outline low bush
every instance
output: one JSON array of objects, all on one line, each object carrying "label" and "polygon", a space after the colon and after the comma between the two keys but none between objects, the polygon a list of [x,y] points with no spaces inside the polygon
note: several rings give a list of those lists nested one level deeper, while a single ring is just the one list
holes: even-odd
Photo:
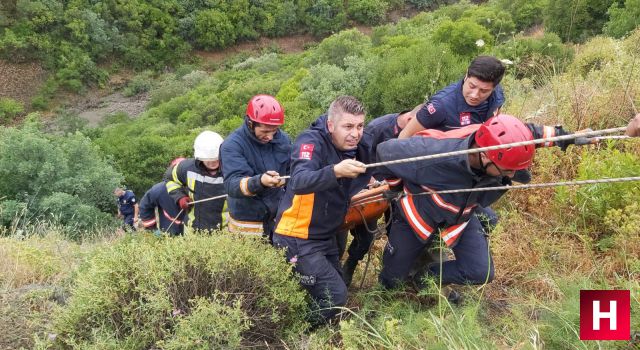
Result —
[{"label": "low bush", "polygon": [[153,72],[147,70],[137,75],[129,82],[127,86],[123,91],[123,96],[129,97],[137,95],[141,93],[148,92],[152,88],[153,84]]},{"label": "low bush", "polygon": [[24,106],[20,102],[10,98],[0,98],[0,122],[8,122],[12,121],[15,117],[24,111]]},{"label": "low bush", "polygon": [[68,304],[55,319],[54,328],[57,335],[55,342],[59,346],[83,347],[105,346],[111,348],[146,349],[157,346],[175,349],[235,348],[239,345],[278,344],[292,335],[298,336],[306,327],[305,317],[307,310],[305,296],[282,254],[260,240],[219,234],[212,236],[194,236],[172,239],[159,239],[148,236],[129,237],[115,245],[97,252],[80,271],[71,290],[71,297]]},{"label": "low bush", "polygon": [[349,18],[363,24],[371,25],[375,25],[383,21],[386,15],[389,5],[386,0],[350,0],[348,4],[347,13]]},{"label": "low bush", "polygon": [[[631,182],[601,184],[581,186],[575,189],[560,188],[556,199],[566,206],[572,207],[576,215],[574,219],[578,227],[585,229],[595,230],[598,236],[603,233],[608,212],[613,209],[622,209],[635,203],[640,193],[637,183]],[[580,180],[637,176],[640,172],[640,158],[633,152],[623,152],[612,143],[596,151],[585,150],[582,154],[576,180]]]}]

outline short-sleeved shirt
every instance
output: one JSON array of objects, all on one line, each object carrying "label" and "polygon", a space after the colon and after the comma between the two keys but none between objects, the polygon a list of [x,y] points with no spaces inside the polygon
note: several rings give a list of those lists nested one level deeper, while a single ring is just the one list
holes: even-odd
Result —
[{"label": "short-sleeved shirt", "polygon": [[437,92],[423,107],[417,114],[417,119],[424,128],[429,129],[434,129],[443,131],[447,131],[474,124],[480,124],[496,114],[505,101],[504,95],[500,85],[496,86],[494,90],[487,100],[477,106],[471,106],[467,104],[462,93],[463,79],[452,84]]},{"label": "short-sleeved shirt", "polygon": [[124,194],[119,197],[117,201],[119,209],[121,214],[124,215],[134,214],[134,206],[138,203],[134,193],[130,190],[126,190]]}]

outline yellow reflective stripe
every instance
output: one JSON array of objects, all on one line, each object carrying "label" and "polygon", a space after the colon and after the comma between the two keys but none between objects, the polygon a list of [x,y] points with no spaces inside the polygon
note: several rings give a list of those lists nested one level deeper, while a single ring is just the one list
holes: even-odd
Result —
[{"label": "yellow reflective stripe", "polygon": [[173,181],[181,185],[182,186],[183,184],[180,180],[177,173],[179,165],[178,163],[173,169],[172,172],[172,177]]},{"label": "yellow reflective stripe", "polygon": [[182,187],[182,186],[171,181],[169,182],[167,182],[166,187],[168,192],[171,192],[178,189]]},{"label": "yellow reflective stripe", "polygon": [[244,177],[246,178],[241,179],[240,184],[239,184],[241,192],[246,196],[254,196],[255,194],[250,191],[248,187],[248,182],[250,178],[248,177]]}]

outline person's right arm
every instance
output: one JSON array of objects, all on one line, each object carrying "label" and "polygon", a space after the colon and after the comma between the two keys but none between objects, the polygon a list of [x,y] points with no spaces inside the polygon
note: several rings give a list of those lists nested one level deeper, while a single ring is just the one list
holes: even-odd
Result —
[{"label": "person's right arm", "polygon": [[322,161],[325,152],[332,151],[323,149],[324,145],[318,140],[307,134],[302,134],[296,141],[292,149],[291,158],[291,178],[287,186],[291,188],[295,194],[307,194],[331,189],[339,186],[337,179],[341,177],[356,177],[357,175],[366,171],[360,162],[349,159],[344,160],[337,164],[330,164],[324,165]]}]

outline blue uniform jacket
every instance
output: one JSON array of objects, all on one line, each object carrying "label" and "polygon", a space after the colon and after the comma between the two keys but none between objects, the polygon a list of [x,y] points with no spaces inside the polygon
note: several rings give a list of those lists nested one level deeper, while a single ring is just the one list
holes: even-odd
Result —
[{"label": "blue uniform jacket", "polygon": [[463,79],[452,84],[437,92],[423,107],[417,114],[417,118],[421,125],[427,129],[434,129],[445,131],[455,129],[473,124],[480,124],[496,114],[500,107],[504,104],[505,100],[502,89],[500,85],[496,86],[489,98],[478,106],[469,106],[466,102],[462,94]]},{"label": "blue uniform jacket", "polygon": [[134,214],[134,207],[137,203],[135,195],[131,190],[126,190],[124,194],[117,198],[117,202],[120,212],[123,216],[130,215]]},{"label": "blue uniform jacket", "polygon": [[281,175],[288,175],[291,147],[291,142],[287,134],[280,130],[276,133],[271,141],[265,144],[260,142],[250,130],[248,126],[244,124],[227,137],[221,147],[221,163],[225,190],[228,195],[228,207],[231,217],[237,220],[266,222],[275,218],[280,200],[284,194],[284,188],[267,188],[262,186],[260,179],[262,174],[269,170],[277,171]]},{"label": "blue uniform jacket", "polygon": [[169,228],[168,232],[174,235],[180,235],[183,231],[183,221],[186,214],[182,213],[177,217],[180,212],[180,207],[172,200],[167,191],[165,182],[155,183],[153,187],[147,191],[139,203],[139,215],[145,229],[154,230],[158,228],[155,209],[158,208],[159,226],[160,230],[165,231]]},{"label": "blue uniform jacket", "polygon": [[[351,197],[365,187],[371,178],[371,169],[354,179],[344,178],[336,179],[333,166],[349,156],[336,149],[332,142],[331,137],[327,129],[327,116],[323,115],[314,122],[309,129],[300,134],[293,144],[291,155],[291,178],[286,187],[286,192],[280,203],[276,220],[277,224],[275,232],[282,235],[305,239],[329,239],[334,235],[342,224],[348,208]],[[371,162],[370,141],[363,133],[363,137],[355,151],[355,159],[366,164]]]}]

